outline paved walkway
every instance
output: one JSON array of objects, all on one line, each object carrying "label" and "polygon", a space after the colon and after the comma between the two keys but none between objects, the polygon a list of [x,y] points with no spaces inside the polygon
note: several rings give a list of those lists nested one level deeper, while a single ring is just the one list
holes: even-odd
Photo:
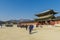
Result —
[{"label": "paved walkway", "polygon": [[6,28],[0,28],[0,40],[60,40],[60,27],[56,28],[37,28],[33,30],[32,34],[29,34],[28,29],[26,32],[25,28],[20,29],[22,28],[12,27],[8,27]]}]

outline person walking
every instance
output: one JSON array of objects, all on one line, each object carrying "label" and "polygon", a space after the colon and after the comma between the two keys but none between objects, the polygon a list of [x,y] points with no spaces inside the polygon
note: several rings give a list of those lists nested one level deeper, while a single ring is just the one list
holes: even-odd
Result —
[{"label": "person walking", "polygon": [[34,26],[32,25],[30,25],[29,28],[29,33],[30,35],[32,31]]},{"label": "person walking", "polygon": [[2,24],[0,24],[0,25],[2,29]]},{"label": "person walking", "polygon": [[27,31],[28,26],[29,25],[25,25]]}]

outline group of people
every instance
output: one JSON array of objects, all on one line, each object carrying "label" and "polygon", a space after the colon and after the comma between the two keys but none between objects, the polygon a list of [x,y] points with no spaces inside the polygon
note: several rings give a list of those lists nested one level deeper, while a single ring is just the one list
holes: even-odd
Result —
[{"label": "group of people", "polygon": [[21,27],[27,28],[26,29],[26,31],[29,27],[29,34],[31,34],[34,27],[34,25],[26,25]]},{"label": "group of people", "polygon": [[[31,34],[34,27],[34,25],[29,25],[29,30],[29,34]],[[26,28],[27,31],[28,25],[25,26]]]}]

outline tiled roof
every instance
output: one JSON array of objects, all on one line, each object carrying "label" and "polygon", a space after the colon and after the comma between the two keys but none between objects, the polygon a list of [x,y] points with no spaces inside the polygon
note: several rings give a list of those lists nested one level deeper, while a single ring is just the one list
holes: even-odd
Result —
[{"label": "tiled roof", "polygon": [[37,16],[43,16],[49,14],[54,14],[58,13],[52,10],[48,10],[46,11],[41,12],[38,14],[34,14]]}]

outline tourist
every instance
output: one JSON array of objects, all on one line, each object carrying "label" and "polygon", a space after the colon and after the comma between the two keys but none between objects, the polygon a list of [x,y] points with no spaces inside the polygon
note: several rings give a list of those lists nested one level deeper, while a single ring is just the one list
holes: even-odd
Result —
[{"label": "tourist", "polygon": [[30,35],[32,31],[34,26],[32,25],[30,25],[29,28],[29,33]]},{"label": "tourist", "polygon": [[0,25],[2,29],[2,24],[0,24]]},{"label": "tourist", "polygon": [[28,26],[29,25],[25,25],[27,31]]},{"label": "tourist", "polygon": [[39,23],[38,24],[37,22],[36,27],[39,27]]}]

